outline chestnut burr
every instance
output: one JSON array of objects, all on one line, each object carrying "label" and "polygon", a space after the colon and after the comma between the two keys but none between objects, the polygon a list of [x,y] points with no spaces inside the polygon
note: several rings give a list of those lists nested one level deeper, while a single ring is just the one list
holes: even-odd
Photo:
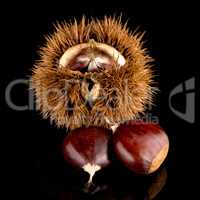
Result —
[{"label": "chestnut burr", "polygon": [[90,177],[88,183],[88,185],[92,184],[92,179],[95,173],[102,168],[108,166],[110,162],[108,158],[108,143],[111,132],[109,129],[94,127],[90,127],[86,128],[79,128],[72,131],[71,131],[69,135],[64,139],[63,148],[64,159],[70,164],[75,167],[80,168],[81,168],[88,173],[89,173]]},{"label": "chestnut burr", "polygon": [[114,151],[118,159],[127,167],[134,172],[140,174],[149,174],[154,172],[158,169],[165,159],[168,153],[169,147],[169,142],[168,137],[162,128],[158,124],[139,122],[129,121],[124,124],[120,125],[117,129],[114,135],[113,142]]}]

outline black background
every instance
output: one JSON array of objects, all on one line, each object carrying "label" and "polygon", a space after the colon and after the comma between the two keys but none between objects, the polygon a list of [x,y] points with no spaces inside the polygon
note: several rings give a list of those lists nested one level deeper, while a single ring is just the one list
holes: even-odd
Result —
[{"label": "black background", "polygon": [[[168,100],[170,91],[179,84],[192,77],[198,78],[195,61],[198,56],[196,52],[198,30],[197,15],[193,5],[181,2],[180,4],[158,3],[150,4],[145,2],[137,3],[133,1],[119,3],[115,2],[107,4],[102,2],[95,2],[86,4],[86,2],[70,2],[66,1],[43,4],[21,3],[10,3],[1,6],[1,38],[2,62],[0,74],[1,78],[0,90],[2,103],[0,108],[2,128],[1,133],[3,144],[3,158],[2,165],[6,168],[2,172],[5,177],[3,182],[7,189],[7,197],[13,195],[28,199],[89,199],[145,199],[147,185],[151,182],[152,177],[138,179],[130,174],[120,166],[110,169],[99,175],[99,181],[108,185],[108,189],[91,196],[83,193],[79,190],[86,176],[78,173],[64,162],[60,153],[60,145],[65,134],[65,130],[59,130],[49,124],[48,120],[43,120],[37,111],[29,111],[17,112],[9,108],[4,99],[6,86],[13,80],[20,78],[27,78],[31,73],[31,68],[37,56],[36,52],[44,40],[43,36],[53,30],[52,22],[79,18],[84,14],[89,17],[101,17],[105,15],[122,14],[124,20],[129,19],[129,26],[132,30],[139,25],[141,30],[145,30],[146,47],[150,50],[150,54],[156,59],[155,65],[160,91],[155,102],[156,106],[152,112],[159,117],[160,123],[169,135],[171,147],[169,155],[165,165],[168,175],[167,183],[156,199],[180,199],[185,196],[191,200],[195,190],[194,186],[197,179],[198,141],[198,132],[195,128],[195,124],[191,124],[175,116],[169,107]],[[17,104],[28,103],[28,86],[15,87],[12,93],[12,97]],[[180,95],[172,102],[177,109],[184,111],[185,95]]]}]

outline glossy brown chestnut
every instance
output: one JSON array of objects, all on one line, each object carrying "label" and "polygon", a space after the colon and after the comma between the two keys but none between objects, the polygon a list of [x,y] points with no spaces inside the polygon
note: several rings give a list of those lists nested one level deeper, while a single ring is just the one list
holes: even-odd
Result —
[{"label": "glossy brown chestnut", "polygon": [[169,145],[169,141],[167,136],[163,129],[158,125],[150,123],[139,122],[129,121],[124,124],[120,125],[117,129],[114,135],[113,142],[114,150],[118,159],[126,166],[130,169],[136,173],[143,174],[148,174],[152,173],[158,169],[165,159],[168,153]]},{"label": "glossy brown chestnut", "polygon": [[70,164],[78,168],[82,168],[85,171],[89,173],[90,177],[88,184],[92,183],[92,179],[96,171],[100,170],[102,168],[107,166],[110,162],[108,158],[108,141],[111,134],[111,132],[109,129],[94,127],[89,127],[87,128],[82,128],[76,129],[70,132],[70,134],[64,139],[63,148],[63,152],[65,160]]}]

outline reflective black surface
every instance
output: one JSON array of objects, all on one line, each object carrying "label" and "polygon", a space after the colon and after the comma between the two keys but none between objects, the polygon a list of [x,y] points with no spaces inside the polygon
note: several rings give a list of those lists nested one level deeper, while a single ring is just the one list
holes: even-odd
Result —
[{"label": "reflective black surface", "polygon": [[[88,199],[121,199],[125,200],[134,199],[175,199],[194,199],[195,188],[198,184],[197,174],[199,170],[197,161],[199,157],[198,130],[194,129],[198,120],[198,116],[195,123],[189,123],[178,117],[170,109],[168,100],[171,90],[179,84],[192,77],[197,78],[196,65],[194,61],[198,56],[192,46],[197,38],[197,18],[195,9],[189,5],[182,2],[178,5],[172,4],[148,4],[144,2],[137,4],[133,2],[127,3],[123,2],[119,3],[115,2],[109,7],[104,4],[96,6],[89,4],[76,2],[73,6],[66,2],[62,4],[56,2],[43,5],[29,2],[21,4],[17,2],[2,6],[1,18],[2,50],[1,79],[0,88],[2,105],[0,109],[2,126],[1,133],[3,144],[2,170],[3,178],[3,184],[6,188],[6,197],[30,199]],[[8,106],[5,101],[5,90],[9,83],[15,79],[24,78],[31,74],[31,68],[37,56],[36,50],[44,42],[43,35],[52,31],[52,23],[58,20],[66,20],[86,14],[88,16],[100,16],[122,12],[124,17],[129,19],[130,28],[140,25],[141,30],[146,30],[146,44],[151,54],[156,60],[154,69],[158,75],[156,79],[159,83],[160,92],[150,113],[159,117],[159,122],[169,135],[170,143],[170,151],[167,159],[161,170],[149,177],[136,177],[116,161],[114,165],[98,174],[95,179],[96,186],[90,194],[83,191],[84,183],[87,179],[87,175],[77,171],[66,164],[63,160],[60,150],[60,145],[65,134],[65,130],[57,129],[46,120],[42,120],[41,116],[36,111],[15,111]],[[15,87],[11,94],[16,104],[25,105],[28,101],[28,85],[21,84]],[[173,98],[173,106],[184,112],[185,100],[185,94],[182,93]],[[197,104],[195,110],[199,109]]]}]

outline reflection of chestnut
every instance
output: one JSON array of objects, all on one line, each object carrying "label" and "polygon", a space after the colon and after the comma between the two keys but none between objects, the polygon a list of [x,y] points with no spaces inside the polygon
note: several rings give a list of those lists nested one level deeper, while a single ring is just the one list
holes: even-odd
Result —
[{"label": "reflection of chestnut", "polygon": [[163,129],[158,126],[158,125],[150,123],[146,123],[130,121],[126,123],[119,126],[116,131],[114,135],[114,150],[118,159],[122,161],[123,164],[136,173],[143,174],[149,174],[157,170],[166,158],[168,152],[169,146],[169,141],[167,136]]},{"label": "reflection of chestnut", "polygon": [[72,165],[76,167],[81,168],[85,171],[89,173],[90,175],[89,183],[92,183],[92,178],[96,171],[100,170],[102,168],[107,166],[110,162],[108,158],[108,142],[110,134],[110,130],[102,128],[93,127],[90,127],[86,128],[81,128],[73,130],[64,140],[63,147],[63,152],[65,160],[69,162]]},{"label": "reflection of chestnut", "polygon": [[151,184],[148,189],[147,194],[146,200],[149,199],[147,200],[151,200],[153,199],[161,192],[165,185],[167,181],[167,170],[165,168],[161,168],[163,169],[159,170],[155,177],[153,179]]}]

